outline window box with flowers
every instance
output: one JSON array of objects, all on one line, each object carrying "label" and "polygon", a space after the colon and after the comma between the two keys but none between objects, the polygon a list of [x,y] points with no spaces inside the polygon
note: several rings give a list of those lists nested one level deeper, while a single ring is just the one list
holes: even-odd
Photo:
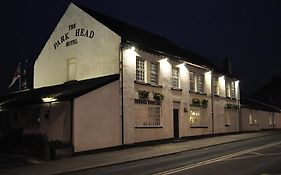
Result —
[{"label": "window box with flowers", "polygon": [[205,108],[207,108],[208,104],[208,100],[207,99],[203,99],[201,102],[201,106]]},{"label": "window box with flowers", "polygon": [[225,105],[225,109],[228,110],[238,110],[239,108],[239,106],[235,104],[233,104],[229,103]]},{"label": "window box with flowers", "polygon": [[149,95],[149,91],[143,90],[138,90],[138,93],[139,99],[144,100],[148,100]]},{"label": "window box with flowers", "polygon": [[160,93],[156,92],[153,92],[153,99],[156,101],[163,101],[164,97],[164,95]]},{"label": "window box with flowers", "polygon": [[193,97],[192,102],[190,105],[192,106],[201,107],[201,103],[200,99],[196,98],[194,98]]}]

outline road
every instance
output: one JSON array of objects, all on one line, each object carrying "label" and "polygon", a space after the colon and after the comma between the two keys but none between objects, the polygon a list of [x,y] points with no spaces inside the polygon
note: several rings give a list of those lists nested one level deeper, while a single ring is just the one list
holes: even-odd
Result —
[{"label": "road", "polygon": [[153,158],[115,165],[68,173],[68,175],[109,175],[144,175],[148,174],[157,175],[168,175],[172,174],[183,175],[190,175],[188,174],[197,175],[211,174],[222,175],[226,174],[228,175],[235,174],[244,175],[255,174],[259,175],[272,174],[281,174],[281,133],[277,132],[278,134],[247,140],[225,144],[201,149],[183,152],[177,154]]}]

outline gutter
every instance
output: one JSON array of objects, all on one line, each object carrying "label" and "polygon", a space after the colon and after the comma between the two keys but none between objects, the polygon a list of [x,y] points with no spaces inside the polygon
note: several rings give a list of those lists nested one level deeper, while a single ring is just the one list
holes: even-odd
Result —
[{"label": "gutter", "polygon": [[123,60],[124,62],[123,55],[123,49],[124,45],[121,41],[120,46],[120,48],[119,53],[120,51],[119,58],[119,71],[121,82],[120,80],[121,96],[121,133],[122,131],[121,138],[121,144],[124,145],[124,87],[123,89],[124,85],[124,67]]}]

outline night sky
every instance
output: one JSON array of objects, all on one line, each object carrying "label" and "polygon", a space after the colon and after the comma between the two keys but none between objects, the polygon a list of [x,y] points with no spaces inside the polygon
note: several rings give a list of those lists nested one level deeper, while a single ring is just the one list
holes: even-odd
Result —
[{"label": "night sky", "polygon": [[[220,66],[227,56],[232,63],[232,68],[235,75],[239,77],[241,84],[243,93],[251,93],[264,85],[271,80],[272,75],[281,75],[281,0],[275,0],[180,0],[176,1],[150,0],[124,0],[120,1],[108,0],[74,0],[73,2],[79,5],[85,6],[99,12],[138,27],[165,37],[172,41],[184,49],[194,52],[202,56]],[[9,89],[8,87],[11,82],[18,63],[28,59],[28,66],[29,86],[32,87],[33,65],[36,59],[70,2],[67,0],[30,1],[32,0],[18,1],[1,1],[0,13],[1,19],[1,44],[0,93],[17,90],[17,85]]]}]

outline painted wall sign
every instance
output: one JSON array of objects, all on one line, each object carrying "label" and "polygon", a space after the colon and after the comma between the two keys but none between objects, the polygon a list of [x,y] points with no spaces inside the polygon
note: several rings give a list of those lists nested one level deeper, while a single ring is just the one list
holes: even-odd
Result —
[{"label": "painted wall sign", "polygon": [[78,44],[78,37],[86,37],[91,39],[93,38],[95,34],[93,30],[91,30],[83,28],[76,28],[76,23],[69,25],[68,28],[69,31],[61,36],[53,45],[55,50],[61,45],[64,43],[65,43],[65,46],[68,47],[73,45]]}]

